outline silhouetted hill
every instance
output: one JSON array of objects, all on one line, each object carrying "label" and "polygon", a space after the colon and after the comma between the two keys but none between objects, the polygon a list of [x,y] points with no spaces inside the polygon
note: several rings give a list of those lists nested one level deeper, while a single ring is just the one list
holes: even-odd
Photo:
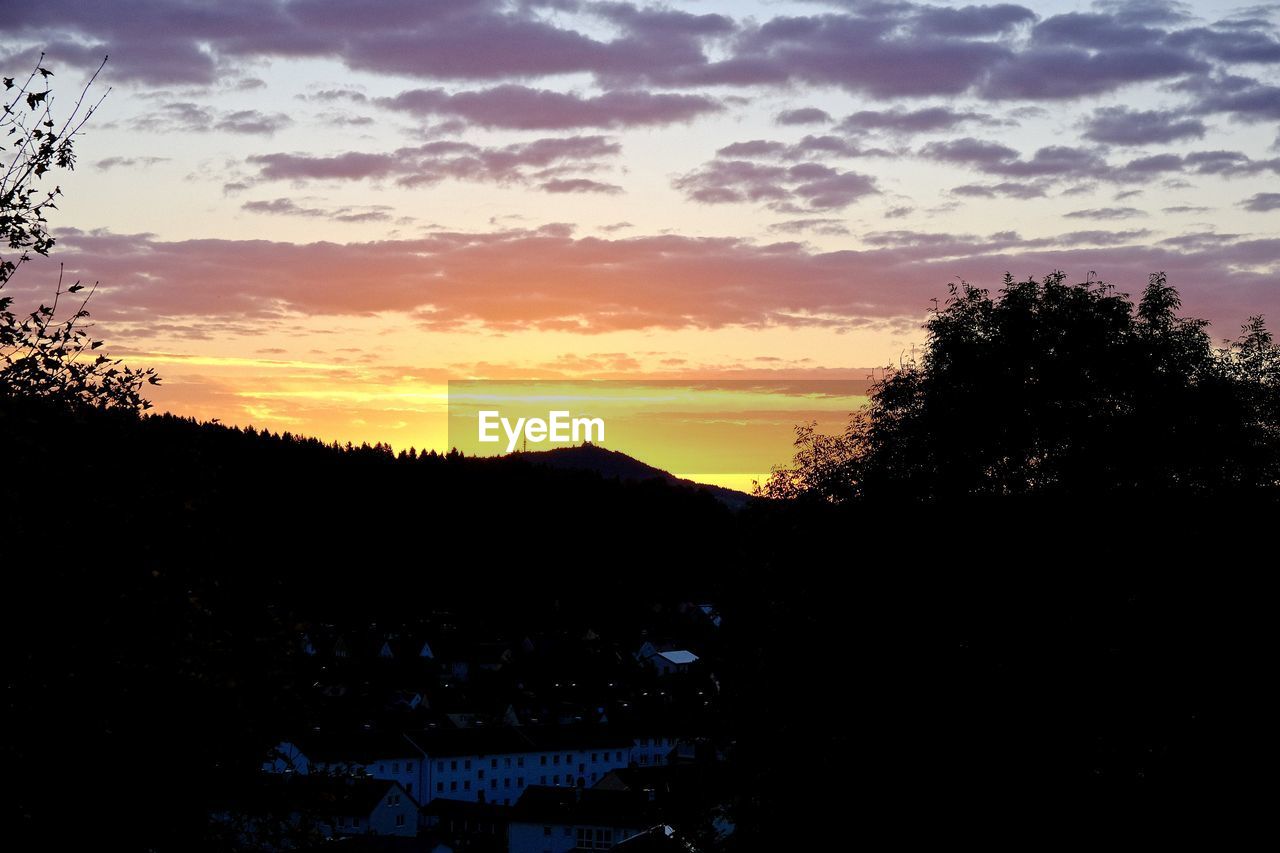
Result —
[{"label": "silhouetted hill", "polygon": [[656,480],[670,485],[707,492],[732,509],[742,509],[751,499],[751,495],[736,490],[677,477],[669,472],[643,462],[624,453],[588,443],[579,446],[558,448],[542,451],[516,453],[507,458],[529,462],[535,465],[561,470],[592,471],[607,479],[631,482]]}]

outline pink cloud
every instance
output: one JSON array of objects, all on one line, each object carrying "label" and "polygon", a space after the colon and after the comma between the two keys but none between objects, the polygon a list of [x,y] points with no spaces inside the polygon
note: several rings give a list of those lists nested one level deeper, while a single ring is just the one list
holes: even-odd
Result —
[{"label": "pink cloud", "polygon": [[[58,255],[73,276],[105,282],[94,312],[100,319],[143,326],[199,316],[203,327],[218,323],[247,330],[284,322],[292,314],[349,316],[401,311],[428,328],[446,329],[473,322],[498,330],[541,328],[589,333],[623,329],[822,324],[849,327],[921,314],[958,277],[995,288],[1006,269],[1019,277],[1062,269],[1079,279],[1092,269],[1122,290],[1139,291],[1150,271],[1165,270],[1183,293],[1188,310],[1222,322],[1225,335],[1250,313],[1280,311],[1278,239],[1201,240],[1189,245],[1137,245],[1149,232],[1087,231],[1029,240],[1010,233],[986,236],[898,231],[866,235],[870,248],[822,253],[793,242],[760,245],[737,239],[652,236],[629,239],[574,238],[567,228],[480,234],[440,232],[421,239],[347,244],[217,240],[161,241],[148,236],[74,232],[61,235]],[[41,279],[39,266],[23,274],[27,282]]]}]

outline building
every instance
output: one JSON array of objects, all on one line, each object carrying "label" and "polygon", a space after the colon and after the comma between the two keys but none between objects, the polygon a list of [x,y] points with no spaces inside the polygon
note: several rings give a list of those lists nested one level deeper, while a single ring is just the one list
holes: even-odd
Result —
[{"label": "building", "polygon": [[633,739],[627,736],[597,731],[567,731],[560,729],[507,728],[437,729],[406,734],[406,739],[414,745],[423,759],[420,786],[422,805],[436,798],[514,805],[529,786],[569,787],[591,787],[611,771],[630,764]]},{"label": "building", "polygon": [[691,666],[699,661],[699,656],[687,649],[661,648],[650,641],[646,641],[633,656],[640,662],[652,666],[659,676],[667,676],[688,672]]},{"label": "building", "polygon": [[529,786],[591,788],[613,770],[632,766],[657,766],[667,764],[679,741],[673,737],[635,737],[599,729],[500,727],[441,728],[398,734],[365,730],[350,734],[313,734],[279,744],[262,767],[266,772],[303,775],[318,773],[372,778],[397,782],[422,806],[437,798],[513,806]]},{"label": "building", "polygon": [[368,835],[416,837],[419,829],[418,806],[399,783],[393,781],[348,777],[333,777],[310,774],[290,776],[264,776],[260,784],[245,792],[242,799],[214,817],[234,827],[247,845],[260,846],[264,838],[319,839]]},{"label": "building", "polygon": [[628,792],[534,786],[527,789],[511,812],[508,836],[510,853],[568,853],[572,851],[605,850],[644,833],[653,825],[649,805],[644,798]]}]

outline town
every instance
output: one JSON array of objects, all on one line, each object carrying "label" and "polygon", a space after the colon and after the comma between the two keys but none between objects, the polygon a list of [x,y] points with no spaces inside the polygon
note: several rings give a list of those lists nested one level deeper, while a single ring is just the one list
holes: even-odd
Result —
[{"label": "town", "polygon": [[720,733],[721,689],[717,669],[721,616],[714,604],[684,602],[655,608],[645,628],[609,632],[607,625],[513,633],[466,626],[456,613],[438,612],[416,624],[346,626],[310,624],[298,633],[297,662],[312,684],[305,718],[264,757],[257,785],[212,816],[234,840],[266,848],[297,849],[339,838],[344,851],[375,837],[380,849],[526,851],[689,849],[693,838],[721,839],[733,832],[723,763],[734,745]]}]

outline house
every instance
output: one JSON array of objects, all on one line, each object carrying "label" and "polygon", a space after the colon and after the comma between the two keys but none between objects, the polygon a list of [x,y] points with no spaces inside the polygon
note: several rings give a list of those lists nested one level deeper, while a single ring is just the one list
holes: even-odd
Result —
[{"label": "house", "polygon": [[631,838],[641,835],[652,826],[651,807],[644,799],[629,792],[533,786],[526,790],[511,812],[508,836],[510,853],[568,853],[574,851],[610,849]]},{"label": "house", "polygon": [[681,649],[675,650],[661,651],[649,658],[648,662],[652,665],[660,676],[667,676],[687,672],[692,664],[698,661],[699,657],[691,651]]},{"label": "house", "polygon": [[698,655],[686,649],[661,648],[650,641],[645,641],[633,656],[642,664],[647,664],[653,667],[659,676],[665,676],[687,672],[692,664],[696,663],[699,659]]},{"label": "house", "polygon": [[420,809],[420,832],[435,838],[438,842],[456,849],[464,849],[470,851],[489,851],[505,853],[508,843],[508,828],[513,807],[488,803],[470,802],[438,798]]},{"label": "house", "polygon": [[398,782],[361,778],[312,775],[292,776],[270,775],[262,777],[259,784],[244,792],[238,802],[214,815],[214,819],[235,828],[246,844],[254,844],[270,838],[324,839],[368,835],[415,837],[418,832],[418,806]]}]

